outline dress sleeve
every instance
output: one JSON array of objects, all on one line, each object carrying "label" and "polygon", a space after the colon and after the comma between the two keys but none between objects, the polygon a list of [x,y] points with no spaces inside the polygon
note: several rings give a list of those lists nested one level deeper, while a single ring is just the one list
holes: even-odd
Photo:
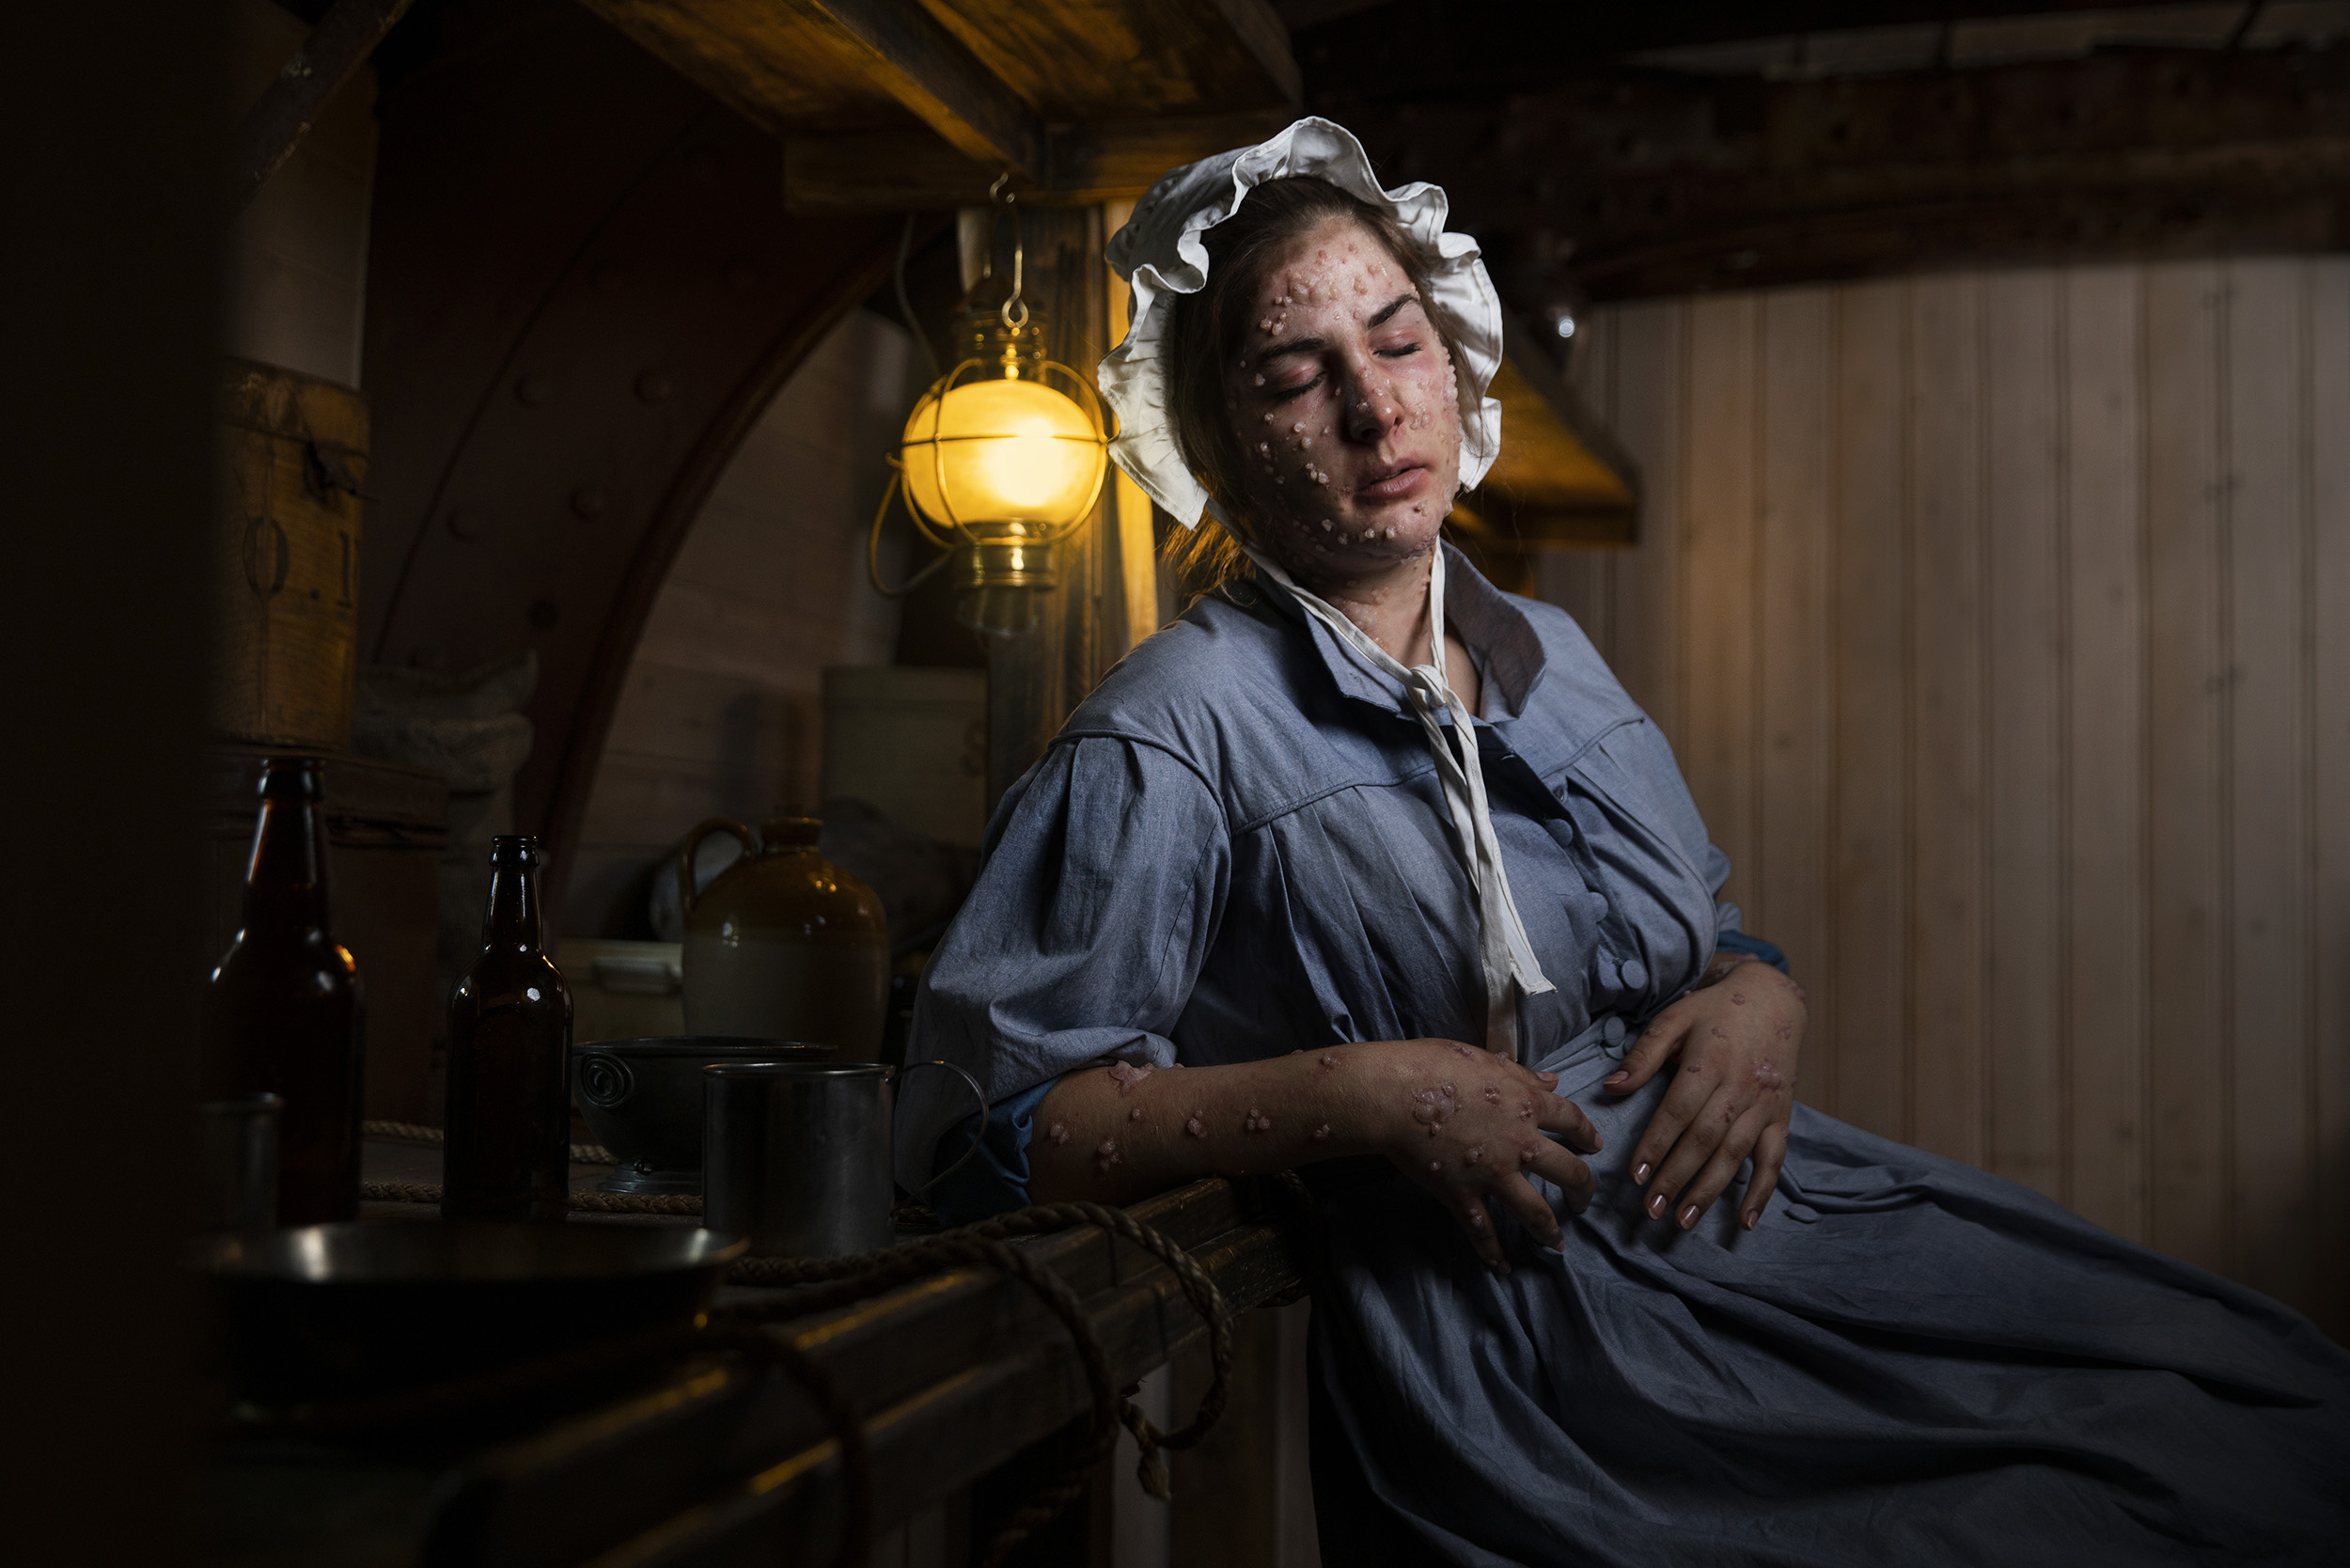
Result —
[{"label": "dress sleeve", "polygon": [[1743,915],[1738,905],[1718,897],[1731,873],[1731,861],[1725,853],[1710,839],[1682,776],[1675,770],[1679,802],[1685,805],[1684,832],[1695,835],[1690,840],[1702,848],[1700,865],[1715,900],[1716,950],[1749,954],[1785,973],[1790,973],[1784,951],[1766,939],[1747,933],[1743,930]]},{"label": "dress sleeve", "polygon": [[[932,1197],[956,1220],[1025,1202],[1030,1120],[1045,1088],[1067,1072],[1113,1058],[1163,1068],[1177,1063],[1172,1035],[1221,917],[1230,871],[1230,839],[1218,799],[1189,763],[1146,742],[1093,736],[1058,743],[998,809],[980,877],[928,965],[917,997],[907,1060],[946,1059],[977,1077],[991,1105],[989,1135],[980,1152]],[[897,1117],[897,1180],[913,1190],[964,1152],[975,1117],[968,1089],[948,1073],[908,1073]]]},{"label": "dress sleeve", "polygon": [[1644,717],[1619,729],[1605,739],[1601,745],[1627,781],[1652,805],[1658,823],[1670,834],[1713,897],[1716,949],[1752,954],[1786,973],[1789,968],[1785,955],[1775,944],[1744,932],[1742,912],[1735,903],[1719,898],[1731,870],[1730,858],[1711,839],[1686,782],[1660,729]]},{"label": "dress sleeve", "polygon": [[[1702,869],[1711,891],[1716,895],[1716,950],[1750,954],[1785,974],[1791,972],[1784,952],[1774,943],[1743,931],[1743,915],[1738,905],[1718,897],[1731,870],[1729,857],[1705,834],[1692,800],[1688,806],[1690,821],[1698,823],[1698,841],[1702,844]],[[1688,797],[1684,781],[1681,792],[1684,799]]]},{"label": "dress sleeve", "polygon": [[[1782,949],[1762,937],[1749,935],[1732,926],[1720,932],[1717,938],[1717,950],[1742,953],[1753,956],[1786,974],[1790,973],[1788,962]],[[1733,911],[1736,906],[1726,906]]]}]

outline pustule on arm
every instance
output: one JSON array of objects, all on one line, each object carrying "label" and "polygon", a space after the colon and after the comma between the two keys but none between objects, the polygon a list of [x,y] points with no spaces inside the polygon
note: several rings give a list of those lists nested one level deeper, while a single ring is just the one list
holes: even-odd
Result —
[{"label": "pustule on arm", "polygon": [[1526,1178],[1535,1174],[1557,1184],[1578,1213],[1589,1202],[1591,1177],[1574,1152],[1595,1152],[1601,1140],[1578,1108],[1553,1092],[1557,1080],[1459,1042],[1422,1039],[1335,1045],[1247,1063],[1155,1070],[1120,1062],[1073,1073],[1060,1080],[1039,1105],[1030,1149],[1030,1195],[1039,1203],[1079,1199],[1122,1205],[1204,1175],[1258,1175],[1338,1156],[1379,1154],[1440,1201],[1489,1268],[1509,1270],[1485,1209],[1489,1199],[1504,1203],[1539,1242],[1556,1247],[1564,1239],[1558,1218]]},{"label": "pustule on arm", "polygon": [[1258,1175],[1324,1158],[1379,1152],[1413,1089],[1399,1083],[1371,1046],[1344,1045],[1247,1063],[1156,1069],[1119,1062],[1063,1076],[1039,1105],[1030,1151],[1030,1193],[1039,1202],[1078,1198],[1122,1204],[1207,1174]]}]

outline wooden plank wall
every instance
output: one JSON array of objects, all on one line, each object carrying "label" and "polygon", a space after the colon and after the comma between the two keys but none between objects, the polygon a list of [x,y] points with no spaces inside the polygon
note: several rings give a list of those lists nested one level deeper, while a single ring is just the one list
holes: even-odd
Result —
[{"label": "wooden plank wall", "polygon": [[1543,591],[1575,614],[1676,746],[1753,930],[1785,945],[1814,1009],[1801,1093],[1826,1112],[2032,1184],[2114,1231],[2255,1285],[2350,1337],[2350,258],[2315,258],[1981,273],[1627,305],[1595,312],[1576,375],[1644,466],[1650,496],[1638,547],[1546,557]]},{"label": "wooden plank wall", "polygon": [[666,863],[694,823],[716,814],[755,822],[786,802],[814,808],[821,776],[822,667],[890,664],[899,605],[875,594],[867,581],[866,537],[887,474],[882,460],[918,388],[919,363],[911,338],[891,320],[853,310],[790,376],[726,468],[672,563],[630,666],[591,792],[571,875],[561,933],[575,937],[631,934],[650,870]]}]

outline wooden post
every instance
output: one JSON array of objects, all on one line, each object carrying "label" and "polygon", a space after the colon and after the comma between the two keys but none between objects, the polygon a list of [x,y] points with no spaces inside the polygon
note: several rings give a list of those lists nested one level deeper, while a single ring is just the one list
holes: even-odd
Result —
[{"label": "wooden post", "polygon": [[[1114,471],[1087,520],[1057,547],[1058,586],[1041,593],[1037,626],[1026,635],[989,638],[987,789],[990,814],[1007,789],[1032,766],[1075,706],[1130,647],[1127,577]],[[1023,211],[1026,296],[1045,321],[1047,356],[1077,371],[1089,384],[1111,340],[1110,275],[1102,257],[1106,235],[1103,207]],[[1065,1514],[1013,1554],[1015,1568],[1104,1568],[1109,1560],[1110,1489],[1106,1469]],[[1073,1435],[1065,1433],[983,1481],[975,1495],[1026,1495],[1058,1461]],[[984,1503],[975,1510],[974,1531],[993,1532]],[[998,246],[1009,246],[1009,224]]]},{"label": "wooden post", "polygon": [[[1116,485],[1106,480],[1091,515],[1057,550],[1058,586],[1042,592],[1038,626],[1028,634],[991,639],[989,698],[988,794],[990,808],[1038,758],[1077,703],[1129,648],[1127,566],[1117,524]],[[1106,237],[1103,207],[1022,210],[1026,296],[1045,320],[1047,354],[1091,382],[1095,366],[1110,343],[1109,274],[1102,256]],[[998,243],[1009,259],[1009,224]]]},{"label": "wooden post", "polygon": [[[1307,1338],[1309,1308],[1301,1301],[1280,1309],[1246,1311],[1234,1321],[1234,1358],[1228,1379],[1225,1416],[1196,1448],[1168,1455],[1174,1498],[1170,1513],[1170,1561],[1175,1565],[1215,1564],[1219,1568],[1321,1568],[1307,1450]],[[1184,1419],[1209,1387],[1211,1367],[1203,1341],[1173,1359],[1173,1408]]]}]

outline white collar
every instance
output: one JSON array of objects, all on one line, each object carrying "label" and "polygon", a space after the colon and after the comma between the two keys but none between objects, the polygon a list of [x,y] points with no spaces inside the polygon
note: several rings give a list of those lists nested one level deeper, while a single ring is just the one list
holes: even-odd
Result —
[{"label": "white collar", "polygon": [[[1456,832],[1457,846],[1477,899],[1480,957],[1487,1001],[1486,1048],[1515,1060],[1518,1056],[1516,1005],[1518,996],[1543,994],[1556,989],[1542,971],[1513,902],[1490,813],[1476,729],[1466,705],[1448,682],[1445,643],[1445,553],[1441,545],[1434,552],[1428,586],[1432,639],[1431,664],[1408,667],[1383,649],[1341,612],[1301,587],[1263,553],[1243,542],[1258,570],[1282,588],[1347,647],[1373,667],[1402,683],[1434,759]],[[1436,715],[1448,713],[1459,743],[1457,755]]]}]

